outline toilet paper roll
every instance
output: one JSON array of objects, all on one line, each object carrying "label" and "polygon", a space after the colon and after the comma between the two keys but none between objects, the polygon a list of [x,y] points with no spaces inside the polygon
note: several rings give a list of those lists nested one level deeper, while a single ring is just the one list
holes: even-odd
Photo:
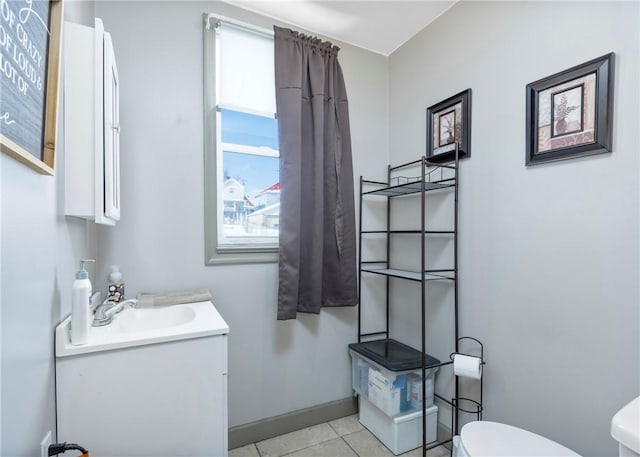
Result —
[{"label": "toilet paper roll", "polygon": [[459,354],[454,354],[453,358],[454,372],[456,376],[465,377],[480,380],[482,373],[481,359],[478,357]]}]

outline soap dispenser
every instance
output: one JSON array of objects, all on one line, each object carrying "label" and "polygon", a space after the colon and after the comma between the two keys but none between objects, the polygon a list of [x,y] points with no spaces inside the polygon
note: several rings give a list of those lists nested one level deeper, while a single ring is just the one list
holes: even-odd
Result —
[{"label": "soap dispenser", "polygon": [[107,298],[111,301],[118,303],[124,300],[124,283],[122,279],[122,274],[119,270],[119,266],[113,265],[111,267],[111,271],[109,275],[108,291]]},{"label": "soap dispenser", "polygon": [[92,287],[85,266],[85,262],[95,262],[91,259],[84,259],[80,261],[80,269],[76,274],[72,292],[72,304],[71,327],[70,335],[72,345],[82,345],[87,343],[89,330],[91,323],[90,298],[92,291]]}]

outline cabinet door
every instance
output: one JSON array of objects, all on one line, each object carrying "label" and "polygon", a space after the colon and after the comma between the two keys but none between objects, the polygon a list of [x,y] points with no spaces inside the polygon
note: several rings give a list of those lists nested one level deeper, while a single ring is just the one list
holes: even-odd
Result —
[{"label": "cabinet door", "polygon": [[105,216],[114,220],[120,220],[120,155],[119,138],[120,134],[119,111],[119,81],[118,74],[110,33],[104,33],[104,40],[104,212]]}]

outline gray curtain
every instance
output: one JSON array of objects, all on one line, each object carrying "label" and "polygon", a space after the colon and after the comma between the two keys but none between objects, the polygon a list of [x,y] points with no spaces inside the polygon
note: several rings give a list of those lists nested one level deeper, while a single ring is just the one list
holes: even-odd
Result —
[{"label": "gray curtain", "polygon": [[281,190],[278,319],[282,320],[295,318],[297,312],[319,314],[321,307],[350,306],[357,304],[356,255],[353,173],[347,96],[342,71],[337,59],[339,47],[288,29],[275,27],[275,74],[280,156],[280,174]]}]

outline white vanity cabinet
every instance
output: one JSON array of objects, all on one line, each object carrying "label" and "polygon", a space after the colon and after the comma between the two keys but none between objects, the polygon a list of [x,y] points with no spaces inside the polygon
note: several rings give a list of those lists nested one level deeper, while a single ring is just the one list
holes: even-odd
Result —
[{"label": "white vanity cabinet", "polygon": [[65,215],[90,219],[101,224],[114,225],[120,218],[119,78],[110,34],[105,32],[101,19],[96,19],[94,28],[66,21],[64,31],[64,127],[65,159]]},{"label": "white vanity cabinet", "polygon": [[88,449],[92,457],[227,457],[228,441],[227,397],[228,355],[228,326],[211,301],[171,306],[122,310],[109,325],[90,328],[88,342],[80,346],[72,345],[69,338],[70,317],[56,327],[55,346],[57,440],[77,443]]}]

